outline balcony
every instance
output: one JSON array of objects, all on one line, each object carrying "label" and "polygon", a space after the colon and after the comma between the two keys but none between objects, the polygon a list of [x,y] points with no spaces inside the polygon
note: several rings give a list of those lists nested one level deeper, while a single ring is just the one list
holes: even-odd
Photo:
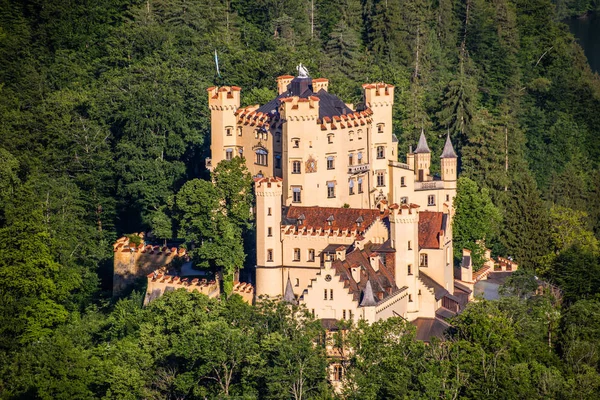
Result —
[{"label": "balcony", "polygon": [[430,190],[443,189],[444,187],[444,182],[442,181],[426,181],[422,182],[415,182],[415,191]]},{"label": "balcony", "polygon": [[370,165],[368,164],[356,164],[358,165],[349,166],[348,169],[348,174],[357,174],[367,172],[370,170]]},{"label": "balcony", "polygon": [[411,169],[409,165],[405,163],[401,163],[396,161],[391,161],[390,159],[389,164],[389,165],[395,167],[404,169],[408,170],[412,170]]}]

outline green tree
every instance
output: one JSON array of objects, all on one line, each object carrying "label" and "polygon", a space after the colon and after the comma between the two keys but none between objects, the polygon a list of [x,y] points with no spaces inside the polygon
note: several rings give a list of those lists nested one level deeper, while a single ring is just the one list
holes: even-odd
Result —
[{"label": "green tree", "polygon": [[492,202],[487,189],[480,189],[476,183],[468,178],[461,177],[458,181],[457,186],[457,194],[454,203],[456,210],[452,227],[453,233],[454,249],[454,253],[458,258],[462,253],[463,248],[472,250],[474,257],[475,268],[482,267],[483,259],[482,249],[478,242],[489,243],[495,239],[499,232],[499,225],[502,221],[502,217],[500,211]]}]

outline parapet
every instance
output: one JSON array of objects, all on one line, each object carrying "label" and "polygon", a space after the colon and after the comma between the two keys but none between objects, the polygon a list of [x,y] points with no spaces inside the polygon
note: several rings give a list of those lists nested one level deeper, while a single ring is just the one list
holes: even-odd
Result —
[{"label": "parapet", "polygon": [[195,278],[191,279],[187,278],[181,278],[180,276],[167,274],[165,267],[152,272],[147,275],[148,282],[144,304],[146,305],[157,298],[161,296],[168,291],[173,291],[179,289],[184,289],[190,292],[197,291],[211,298],[217,298],[220,294],[219,282],[215,280],[211,280]]},{"label": "parapet", "polygon": [[255,190],[256,196],[272,196],[277,195],[281,196],[282,192],[283,179],[278,177],[264,177],[260,178],[255,178]]},{"label": "parapet", "polygon": [[276,78],[278,89],[278,93],[279,95],[287,91],[288,86],[294,78],[293,76],[289,75],[283,75]]},{"label": "parapet", "polygon": [[295,96],[281,98],[281,114],[284,119],[288,121],[296,121],[317,120],[319,113],[319,105],[320,99],[316,96],[310,96],[306,98]]},{"label": "parapet", "polygon": [[312,79],[313,91],[315,93],[319,92],[322,89],[326,91],[328,91],[328,86],[329,80],[325,78],[314,78],[316,79]]},{"label": "parapet", "polygon": [[233,292],[231,293],[240,295],[244,300],[246,302],[250,304],[252,304],[254,297],[254,288],[250,283],[240,282],[236,282],[234,283]]},{"label": "parapet", "polygon": [[388,84],[382,82],[378,83],[364,84],[362,85],[364,92],[365,97],[365,101],[369,107],[386,106],[391,106],[394,101],[394,85]]},{"label": "parapet", "polygon": [[207,89],[209,102],[209,108],[212,110],[232,110],[234,111],[238,109],[240,105],[240,96],[241,88],[236,86],[224,86],[222,87],[211,87]]}]

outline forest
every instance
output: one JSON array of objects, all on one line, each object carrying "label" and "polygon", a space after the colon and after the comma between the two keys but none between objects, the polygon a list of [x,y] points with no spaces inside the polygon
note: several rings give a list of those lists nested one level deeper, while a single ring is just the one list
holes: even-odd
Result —
[{"label": "forest", "polygon": [[[259,398],[277,399],[482,398],[597,399],[600,392],[600,78],[590,70],[585,55],[561,19],[598,10],[599,1],[535,0],[0,0],[0,399],[146,398],[150,399]],[[361,83],[383,81],[395,85],[394,130],[402,156],[424,130],[433,152],[438,155],[449,132],[459,156],[460,175],[454,248],[476,248],[475,240],[483,238],[495,255],[512,256],[521,268],[505,286],[502,300],[473,303],[453,321],[445,341],[417,342],[413,326],[398,319],[346,327],[348,333],[327,338],[321,326],[302,310],[269,301],[250,308],[237,295],[213,301],[197,293],[173,292],[142,308],[143,286],[118,298],[112,298],[112,243],[124,234],[151,230],[157,243],[176,238],[179,244],[206,243],[192,251],[197,265],[230,271],[236,266],[252,267],[252,221],[247,220],[253,197],[239,195],[252,181],[239,164],[222,165],[210,175],[203,164],[211,143],[206,88],[217,84],[242,86],[242,105],[264,103],[276,95],[276,76],[294,73],[297,64],[303,63],[314,77],[329,77],[329,90],[348,102],[361,102]],[[327,342],[341,348],[350,348],[342,393],[335,394],[326,377]],[[216,222],[207,216],[207,210],[221,207],[229,217]],[[541,280],[561,290],[535,291]],[[214,53],[218,53],[220,74],[216,73]]]}]

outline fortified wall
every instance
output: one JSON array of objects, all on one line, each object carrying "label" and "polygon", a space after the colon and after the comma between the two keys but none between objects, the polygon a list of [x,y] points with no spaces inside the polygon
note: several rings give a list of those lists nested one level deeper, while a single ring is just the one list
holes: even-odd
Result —
[{"label": "fortified wall", "polygon": [[113,287],[113,295],[117,295],[129,285],[133,283],[135,279],[147,275],[160,267],[167,265],[172,262],[175,258],[181,258],[187,255],[186,250],[181,248],[149,245],[144,242],[144,233],[139,234],[143,241],[138,245],[131,243],[128,237],[122,237],[113,244],[114,258]]},{"label": "fortified wall", "polygon": [[[164,266],[163,267],[148,274],[147,277],[148,281],[144,305],[148,304],[165,293],[180,289],[184,289],[190,292],[196,291],[205,295],[212,299],[221,296],[219,280],[210,280],[195,278],[192,279],[169,274]],[[232,294],[239,294],[245,302],[252,304],[254,299],[254,288],[250,283],[236,282],[235,281]]]}]

